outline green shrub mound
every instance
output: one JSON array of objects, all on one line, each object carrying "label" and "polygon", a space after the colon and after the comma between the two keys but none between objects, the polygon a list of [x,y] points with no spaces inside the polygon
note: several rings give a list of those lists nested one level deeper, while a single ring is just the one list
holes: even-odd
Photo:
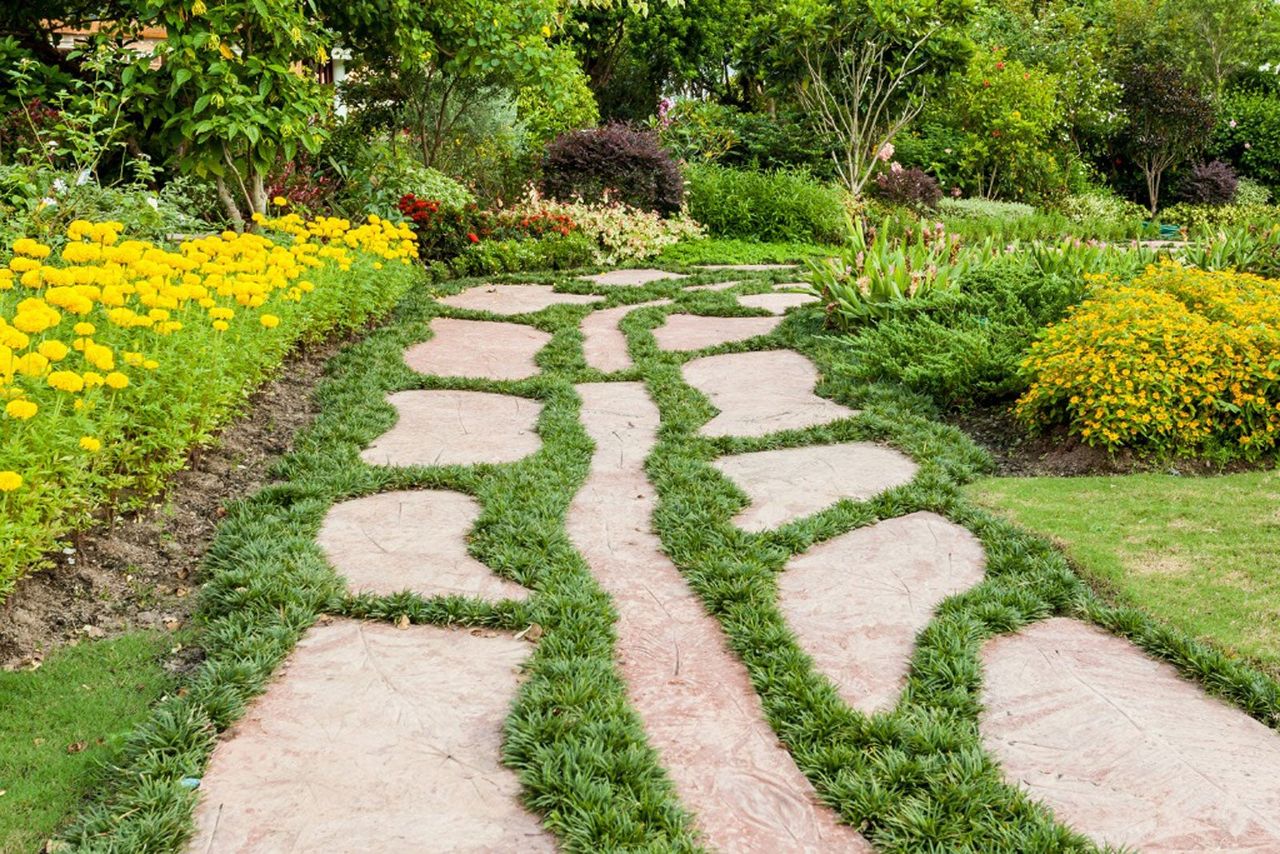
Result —
[{"label": "green shrub mound", "polygon": [[1012,398],[1028,387],[1018,365],[1040,329],[1060,319],[1070,307],[1083,299],[1084,281],[1048,276],[1007,265],[994,265],[967,275],[958,291],[938,293],[907,302],[890,317],[873,326],[863,327],[846,339],[851,372],[856,380],[896,382],[933,399],[940,407],[949,408]]},{"label": "green shrub mound", "polygon": [[777,242],[808,243],[831,243],[839,241],[844,231],[844,209],[841,191],[800,171],[779,170],[770,172],[757,172],[705,164],[686,168],[686,196],[689,215],[707,228],[711,236]]}]

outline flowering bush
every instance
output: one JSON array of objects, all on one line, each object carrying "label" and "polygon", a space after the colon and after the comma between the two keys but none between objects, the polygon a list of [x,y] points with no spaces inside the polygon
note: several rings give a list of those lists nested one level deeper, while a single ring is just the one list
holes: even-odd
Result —
[{"label": "flowering bush", "polygon": [[1032,384],[1016,405],[1019,416],[1032,426],[1065,424],[1087,443],[1112,449],[1130,447],[1187,454],[1210,452],[1250,456],[1273,450],[1280,432],[1280,282],[1232,272],[1204,272],[1166,263],[1123,285],[1108,276],[1097,277],[1091,297],[1072,310],[1062,322],[1048,328],[1023,362]]},{"label": "flowering bush", "polygon": [[10,260],[0,270],[0,538],[0,598],[68,531],[83,525],[93,511],[124,495],[145,496],[154,492],[163,476],[180,465],[189,446],[204,440],[299,338],[316,337],[337,326],[353,327],[392,305],[410,283],[416,247],[409,228],[372,217],[362,226],[329,217],[307,222],[292,214],[275,219],[257,218],[265,229],[290,236],[279,243],[263,234],[224,234],[187,241],[172,249],[124,237],[120,222],[71,222],[61,251],[29,237],[13,241]]},{"label": "flowering bush", "polygon": [[462,207],[454,207],[437,200],[419,198],[411,194],[405,194],[399,201],[399,210],[411,223],[417,238],[419,254],[425,261],[444,260],[455,257],[465,250],[468,245],[479,242],[481,233],[484,228],[483,217],[477,206],[472,203]]},{"label": "flowering bush", "polygon": [[538,215],[567,217],[581,233],[590,238],[594,246],[595,262],[602,265],[611,265],[646,259],[657,255],[665,248],[681,241],[702,236],[701,227],[686,216],[664,218],[656,212],[639,210],[622,204],[590,204],[579,202],[570,203],[541,200],[535,192],[526,201],[511,209],[518,216]]}]

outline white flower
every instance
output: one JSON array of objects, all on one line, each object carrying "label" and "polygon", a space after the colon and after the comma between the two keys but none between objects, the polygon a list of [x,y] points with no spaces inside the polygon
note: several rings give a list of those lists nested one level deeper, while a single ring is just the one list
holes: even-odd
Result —
[{"label": "white flower", "polygon": [[67,185],[65,181],[61,178],[56,178],[53,182],[52,187],[55,192],[60,193],[65,192]]},{"label": "white flower", "polygon": [[77,175],[76,186],[82,186],[90,181],[91,173],[89,169],[84,169]]},{"label": "white flower", "polygon": [[1233,119],[1228,122],[1229,127],[1232,128],[1236,128],[1237,126],[1237,121]]},{"label": "white flower", "polygon": [[147,204],[153,208],[154,210],[158,210],[159,206],[159,202],[158,197],[154,196],[148,196],[146,200]]},{"label": "white flower", "polygon": [[40,200],[40,204],[43,206],[57,206],[57,200],[51,197],[46,197]]}]

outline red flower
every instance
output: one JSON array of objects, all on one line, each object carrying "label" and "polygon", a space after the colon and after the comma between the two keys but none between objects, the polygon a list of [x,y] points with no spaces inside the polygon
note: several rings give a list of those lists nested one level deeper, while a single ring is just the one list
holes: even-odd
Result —
[{"label": "red flower", "polygon": [[995,65],[996,70],[1003,70],[1005,67],[1005,63],[1002,61],[998,61]]},{"label": "red flower", "polygon": [[479,237],[473,232],[468,234],[468,238],[471,243],[479,243]]}]

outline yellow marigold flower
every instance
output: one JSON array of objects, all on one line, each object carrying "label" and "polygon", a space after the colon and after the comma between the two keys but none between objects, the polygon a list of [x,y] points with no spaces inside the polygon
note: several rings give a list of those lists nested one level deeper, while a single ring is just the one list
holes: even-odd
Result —
[{"label": "yellow marigold flower", "polygon": [[71,393],[77,393],[83,390],[84,386],[84,379],[77,373],[69,371],[55,371],[48,376],[47,381],[48,385],[55,389]]},{"label": "yellow marigold flower", "polygon": [[117,371],[114,371],[107,374],[104,379],[105,384],[110,388],[117,390],[125,388],[129,385],[129,379],[127,375]]},{"label": "yellow marigold flower", "polygon": [[277,327],[281,321],[276,315],[270,314],[262,314],[259,319],[260,324],[264,327],[270,329]]},{"label": "yellow marigold flower", "polygon": [[288,203],[287,199],[282,196],[278,195],[272,198],[272,204],[277,207],[286,207]]},{"label": "yellow marigold flower", "polygon": [[76,335],[81,336],[90,336],[96,333],[96,328],[92,323],[80,322],[74,325],[73,330]]},{"label": "yellow marigold flower", "polygon": [[70,351],[66,344],[60,341],[54,340],[48,340],[41,343],[37,349],[39,353],[48,359],[52,362],[62,361],[68,355]]},{"label": "yellow marigold flower", "polygon": [[223,320],[216,320],[212,322],[212,328],[219,332],[226,332],[229,328],[229,324]]},{"label": "yellow marigold flower", "polygon": [[84,436],[79,441],[79,446],[90,453],[96,453],[101,450],[102,444],[100,440],[94,437]]},{"label": "yellow marigold flower", "polygon": [[36,415],[39,409],[38,405],[34,402],[21,399],[9,401],[5,408],[6,415],[17,420],[26,420],[31,418]]},{"label": "yellow marigold flower", "polygon": [[159,362],[155,360],[149,359],[142,362],[142,367],[148,370],[156,370],[159,366]]},{"label": "yellow marigold flower", "polygon": [[0,471],[0,492],[11,492],[20,488],[23,484],[23,479],[21,475],[14,471],[8,470]]},{"label": "yellow marigold flower", "polygon": [[16,372],[32,377],[42,377],[49,367],[49,359],[38,352],[30,352],[18,358],[13,363],[13,367]]}]

